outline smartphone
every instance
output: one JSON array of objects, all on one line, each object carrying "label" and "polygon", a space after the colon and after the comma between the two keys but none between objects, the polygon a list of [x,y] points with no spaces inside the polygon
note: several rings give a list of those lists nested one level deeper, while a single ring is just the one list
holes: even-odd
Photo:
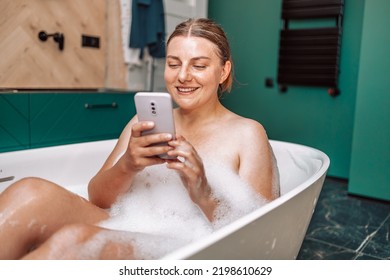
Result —
[{"label": "smartphone", "polygon": [[[136,108],[137,116],[139,121],[153,121],[155,125],[152,130],[143,131],[142,135],[146,135],[160,133],[171,133],[175,138],[175,128],[173,114],[173,108],[172,101],[171,97],[169,93],[161,92],[139,92],[135,94],[134,100]],[[166,154],[157,155],[164,159],[174,159]],[[163,142],[154,145],[167,145],[167,142]]]}]

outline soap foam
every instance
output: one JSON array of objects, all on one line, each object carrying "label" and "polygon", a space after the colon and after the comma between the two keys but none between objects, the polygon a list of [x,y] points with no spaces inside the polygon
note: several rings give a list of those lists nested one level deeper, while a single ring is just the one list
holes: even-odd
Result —
[{"label": "soap foam", "polygon": [[209,184],[212,189],[213,195],[219,201],[219,205],[215,212],[213,226],[214,230],[220,228],[247,214],[267,203],[267,200],[254,191],[255,190],[241,179],[238,174],[228,168],[217,163],[205,163],[205,168]]},{"label": "soap foam", "polygon": [[[210,223],[198,206],[192,202],[177,172],[169,169],[164,165],[151,166],[138,173],[129,192],[120,197],[110,210],[110,218],[100,223],[102,227],[122,232],[123,240],[131,241],[134,246],[138,258],[145,259],[157,259],[174,250],[193,241],[210,234],[217,229],[254,210],[268,202],[261,197],[235,173],[226,167],[212,163],[204,162],[207,178],[213,194],[219,202],[215,215],[214,223]],[[103,232],[98,239],[109,240],[109,235],[101,236],[107,233]]]}]

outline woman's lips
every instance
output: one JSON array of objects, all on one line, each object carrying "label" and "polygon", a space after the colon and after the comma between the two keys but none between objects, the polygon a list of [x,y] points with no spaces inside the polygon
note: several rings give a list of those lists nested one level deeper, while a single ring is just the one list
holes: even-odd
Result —
[{"label": "woman's lips", "polygon": [[197,88],[198,87],[177,87],[177,91],[181,94],[190,94],[194,92]]}]

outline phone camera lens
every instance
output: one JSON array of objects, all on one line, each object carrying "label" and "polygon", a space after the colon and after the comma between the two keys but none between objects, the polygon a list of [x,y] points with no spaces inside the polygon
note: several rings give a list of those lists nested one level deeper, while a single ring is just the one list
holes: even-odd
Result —
[{"label": "phone camera lens", "polygon": [[153,102],[151,102],[151,106],[155,106],[155,103]]},{"label": "phone camera lens", "polygon": [[154,112],[156,108],[154,107],[151,108]]},{"label": "phone camera lens", "polygon": [[156,115],[156,111],[154,110],[152,110],[152,114],[155,115]]}]

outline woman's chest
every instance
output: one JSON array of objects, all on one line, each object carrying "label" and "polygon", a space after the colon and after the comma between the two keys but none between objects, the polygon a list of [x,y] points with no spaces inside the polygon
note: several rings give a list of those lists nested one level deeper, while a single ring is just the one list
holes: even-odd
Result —
[{"label": "woman's chest", "polygon": [[228,167],[232,170],[238,173],[240,160],[239,151],[239,147],[235,140],[226,135],[224,136],[219,135],[211,137],[204,136],[201,140],[195,141],[193,145],[203,160],[208,160],[222,164]]}]

